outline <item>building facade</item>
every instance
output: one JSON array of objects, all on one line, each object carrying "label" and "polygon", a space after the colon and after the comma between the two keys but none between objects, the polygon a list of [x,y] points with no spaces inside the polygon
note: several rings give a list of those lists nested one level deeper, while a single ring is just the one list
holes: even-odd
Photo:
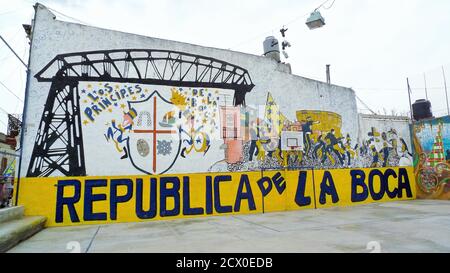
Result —
[{"label": "building facade", "polygon": [[[38,4],[32,30],[26,110],[18,203],[29,204],[28,214],[49,214],[50,224],[100,223],[107,221],[131,221],[172,217],[260,212],[401,199],[415,197],[414,177],[410,175],[412,163],[408,121],[358,115],[354,90],[309,79],[291,74],[289,66],[266,57],[113,31],[56,20],[49,10]],[[33,192],[56,196],[40,208]],[[143,199],[150,203],[151,211],[153,193],[159,208],[146,214],[142,206]],[[311,179],[316,171],[322,182],[315,186]],[[104,188],[107,193],[95,195],[92,187]],[[117,206],[120,202],[122,212],[117,217]],[[379,186],[370,186],[376,180]],[[315,187],[320,187],[316,197]],[[97,209],[91,206],[97,201]]]}]

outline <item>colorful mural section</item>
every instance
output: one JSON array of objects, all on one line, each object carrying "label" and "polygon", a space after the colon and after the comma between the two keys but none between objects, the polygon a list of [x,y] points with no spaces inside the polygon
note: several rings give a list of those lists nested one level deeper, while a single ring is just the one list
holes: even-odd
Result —
[{"label": "colorful mural section", "polygon": [[[358,137],[342,131],[343,120],[339,114],[331,112],[292,109],[298,119],[289,120],[268,91],[265,105],[260,106],[246,105],[233,105],[233,90],[204,88],[188,88],[142,84],[103,82],[79,82],[77,86],[79,95],[82,152],[73,154],[74,160],[81,156],[84,163],[82,174],[91,175],[150,175],[212,172],[238,172],[268,170],[327,169],[350,168],[378,168],[402,166],[411,166],[412,156],[403,136],[399,136],[395,127],[386,132],[380,132],[374,127],[362,137],[362,141],[358,143]],[[63,164],[41,176],[78,176],[78,172],[65,171]],[[59,147],[66,145],[68,136],[49,137],[50,142],[34,146],[51,145]],[[29,169],[36,165],[36,160],[32,160]],[[43,150],[34,156],[40,156],[42,152],[51,152]]]},{"label": "colorful mural section", "polygon": [[89,166],[95,166],[107,153],[108,158],[116,163],[116,172],[121,173],[156,175],[168,173],[201,172],[207,171],[203,164],[192,164],[193,161],[197,162],[223,159],[224,154],[220,149],[222,142],[220,134],[221,110],[228,109],[235,110],[232,106],[232,95],[231,91],[202,88],[180,88],[135,84],[98,83],[97,85],[87,84],[80,84],[81,90],[81,105],[84,112],[82,125],[83,135],[89,139],[96,139],[96,145],[101,145],[106,148],[101,155],[94,150],[86,149],[87,172],[91,173],[98,170],[91,170]]},{"label": "colorful mural section", "polygon": [[[123,49],[62,54],[57,56],[35,76],[39,82],[52,82],[46,103],[42,107],[42,115],[34,143],[27,141],[27,149],[32,150],[30,160],[23,165],[27,166],[27,177],[51,177],[187,174],[210,172],[215,173],[282,170],[358,168],[382,168],[412,165],[412,154],[405,139],[410,138],[399,134],[396,128],[382,129],[373,127],[367,132],[358,132],[358,125],[347,126],[349,122],[340,115],[353,109],[343,109],[341,114],[335,112],[302,109],[305,105],[292,105],[285,114],[269,90],[257,95],[267,99],[260,105],[253,105],[245,96],[255,88],[249,70],[214,58],[173,51],[144,49],[136,50]],[[68,64],[63,67],[57,65],[62,58]],[[353,128],[354,132],[344,132],[342,128]],[[76,61],[79,56],[82,63]]]},{"label": "colorful mural section", "polygon": [[[88,83],[81,90],[84,110],[83,131],[91,137],[100,138],[91,128],[104,126],[104,135],[108,143],[114,147],[124,164],[132,165],[137,171],[147,174],[214,172],[271,170],[313,168],[326,168],[379,167],[400,166],[401,158],[411,155],[403,138],[399,137],[394,128],[387,132],[377,132],[376,127],[367,133],[367,138],[360,145],[348,134],[341,133],[342,117],[335,113],[320,111],[297,111],[297,120],[291,122],[280,110],[269,91],[265,106],[233,106],[230,91],[198,88],[169,88],[141,85],[123,85],[108,83],[99,83],[97,88]],[[192,161],[205,163],[200,165],[188,166]],[[88,155],[89,159],[96,155]],[[216,162],[209,166],[209,162]]]},{"label": "colorful mural section", "polygon": [[24,178],[21,183],[19,204],[25,204],[25,215],[47,215],[47,226],[57,226],[162,220],[197,217],[260,213],[357,205],[369,203],[416,199],[416,190],[413,167],[400,168],[359,169],[287,171],[273,171],[236,173],[210,173],[178,175],[99,177],[35,178]]},{"label": "colorful mural section", "polygon": [[336,113],[324,111],[300,110],[296,111],[297,120],[289,120],[279,107],[269,91],[266,104],[262,107],[250,106],[227,112],[227,120],[231,120],[235,123],[226,126],[222,129],[236,134],[230,138],[234,140],[226,146],[236,160],[224,160],[212,166],[209,170],[217,172],[226,171],[243,171],[297,169],[327,169],[350,168],[379,168],[401,166],[412,166],[412,156],[411,149],[405,140],[410,137],[399,135],[395,127],[385,131],[379,131],[374,127],[363,135],[358,143],[358,136],[353,136],[348,133],[342,132],[343,117]]},{"label": "colorful mural section", "polygon": [[413,126],[413,131],[415,154],[414,163],[416,180],[418,186],[417,197],[423,199],[431,199],[450,200],[450,116],[417,122]]}]

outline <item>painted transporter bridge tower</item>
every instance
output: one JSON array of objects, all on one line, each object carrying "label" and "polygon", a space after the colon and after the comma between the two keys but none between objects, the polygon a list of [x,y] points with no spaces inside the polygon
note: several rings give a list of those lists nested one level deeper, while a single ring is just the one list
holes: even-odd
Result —
[{"label": "painted transporter bridge tower", "polygon": [[[216,88],[234,90],[233,105],[245,105],[245,95],[253,89],[254,85],[247,70],[235,65],[213,58],[167,50],[137,49],[116,50],[83,52],[58,55],[35,76],[39,82],[52,82],[51,87],[47,98],[39,127],[26,177],[47,177],[57,170],[66,176],[86,176],[86,171],[80,111],[78,83],[83,82],[93,82],[102,81],[126,83],[148,84],[181,87],[193,87]],[[54,75],[51,71],[57,71]]]}]

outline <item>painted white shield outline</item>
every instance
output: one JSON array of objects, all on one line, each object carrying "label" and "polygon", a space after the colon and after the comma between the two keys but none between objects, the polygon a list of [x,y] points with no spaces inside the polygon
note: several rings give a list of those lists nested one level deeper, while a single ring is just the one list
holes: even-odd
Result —
[{"label": "painted white shield outline", "polygon": [[131,131],[128,138],[127,145],[131,162],[135,168],[149,175],[163,174],[170,170],[177,160],[181,147],[181,133],[179,127],[174,126],[170,127],[159,125],[166,113],[174,110],[174,104],[162,97],[158,91],[154,91],[151,95],[144,100],[133,102],[128,101],[129,109],[134,109],[137,114]]}]

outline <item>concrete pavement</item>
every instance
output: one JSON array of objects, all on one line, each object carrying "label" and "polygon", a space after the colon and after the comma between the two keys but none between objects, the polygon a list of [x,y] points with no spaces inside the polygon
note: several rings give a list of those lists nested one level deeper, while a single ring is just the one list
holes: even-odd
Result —
[{"label": "concrete pavement", "polygon": [[375,204],[345,208],[336,208],[252,215],[245,215],[136,223],[130,223],[109,225],[48,228],[13,248],[8,252],[70,252],[70,249],[82,252],[200,252],[254,252],[258,253],[277,252],[371,252],[367,248],[368,243],[379,245],[382,252],[450,252],[450,201],[421,201],[417,200],[399,202]]}]

